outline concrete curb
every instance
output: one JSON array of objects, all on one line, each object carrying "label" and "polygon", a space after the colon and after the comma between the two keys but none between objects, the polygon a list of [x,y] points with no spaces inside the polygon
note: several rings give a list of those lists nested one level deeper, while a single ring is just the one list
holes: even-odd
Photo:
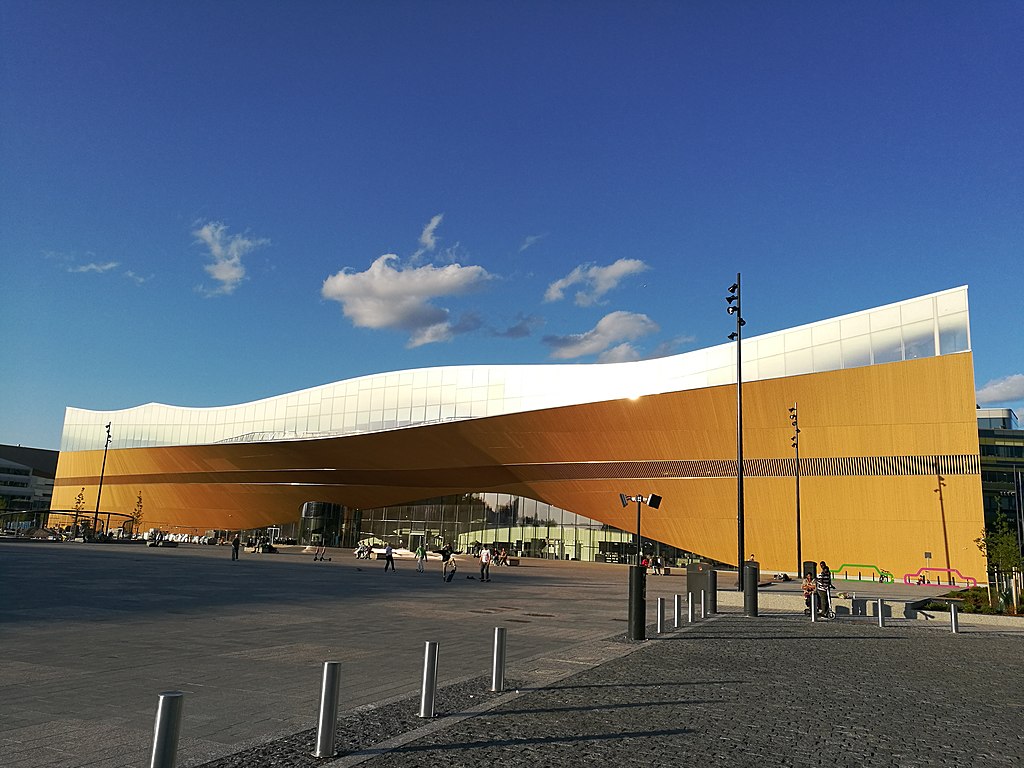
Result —
[{"label": "concrete curb", "polygon": [[[929,597],[910,600],[895,598],[884,598],[887,617],[926,621],[937,621],[949,622],[949,611],[921,610],[930,602],[941,602],[943,598]],[[758,591],[758,611],[801,614],[805,607],[802,595]],[[838,617],[861,616],[877,616],[877,596],[845,598],[832,597],[832,605]],[[957,616],[961,625],[971,625],[1016,628],[1024,628],[1024,617],[1001,615],[967,613],[960,611]],[[743,593],[733,590],[719,590],[717,598],[719,607],[743,608]]]}]

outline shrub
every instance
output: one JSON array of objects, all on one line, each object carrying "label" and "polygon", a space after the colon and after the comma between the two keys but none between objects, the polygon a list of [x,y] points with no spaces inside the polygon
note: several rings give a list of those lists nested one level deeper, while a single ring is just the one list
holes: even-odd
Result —
[{"label": "shrub", "polygon": [[962,599],[961,610],[966,613],[995,613],[994,609],[990,606],[987,588],[973,587],[962,591],[958,594]]}]

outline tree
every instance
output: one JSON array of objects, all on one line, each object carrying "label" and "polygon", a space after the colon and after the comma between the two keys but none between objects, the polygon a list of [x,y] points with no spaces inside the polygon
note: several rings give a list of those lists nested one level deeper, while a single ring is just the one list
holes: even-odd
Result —
[{"label": "tree", "polygon": [[84,487],[82,487],[79,494],[76,496],[74,508],[75,511],[84,511],[85,509]]},{"label": "tree", "polygon": [[[995,606],[1000,611],[1009,603],[1012,595],[1013,612],[1017,612],[1017,592],[1010,588],[1016,569],[1020,569],[1024,563],[1016,534],[1011,528],[1005,514],[999,514],[990,528],[983,532],[983,536],[975,539],[975,543],[988,560],[989,568],[996,571],[994,586],[990,578],[989,591],[989,604]],[[995,586],[998,605],[993,599],[992,590]]]},{"label": "tree", "polygon": [[1011,529],[1009,522],[1004,514],[999,514],[995,519],[991,527],[984,531],[982,536],[976,539],[975,543],[988,560],[989,567],[998,569],[1005,574],[1011,572],[1013,568],[1021,568],[1024,563],[1015,531]]},{"label": "tree", "polygon": [[143,518],[143,498],[140,490],[135,507],[131,513],[132,531],[133,536],[140,529]]}]

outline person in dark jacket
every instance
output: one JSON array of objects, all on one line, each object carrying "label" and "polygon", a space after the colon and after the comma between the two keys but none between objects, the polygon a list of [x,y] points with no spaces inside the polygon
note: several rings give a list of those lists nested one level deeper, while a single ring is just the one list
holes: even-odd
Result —
[{"label": "person in dark jacket", "polygon": [[821,614],[827,617],[832,613],[830,592],[833,587],[831,571],[824,560],[819,563],[819,571],[815,579],[815,583],[818,599],[818,607]]}]

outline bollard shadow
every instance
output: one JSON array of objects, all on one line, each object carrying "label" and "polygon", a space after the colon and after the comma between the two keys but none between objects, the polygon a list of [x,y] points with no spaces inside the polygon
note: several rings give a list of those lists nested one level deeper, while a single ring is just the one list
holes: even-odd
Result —
[{"label": "bollard shadow", "polygon": [[843,640],[848,640],[868,642],[876,642],[880,640],[899,641],[905,641],[902,637],[883,636],[872,637],[843,635],[815,636],[800,635],[796,636],[746,636],[727,633],[712,635],[696,635],[690,634],[684,637],[678,637],[664,638],[668,641],[699,641],[727,639],[732,640],[751,640],[767,644],[776,641],[791,641],[803,643],[828,642]]},{"label": "bollard shadow", "polygon": [[567,744],[608,741],[635,738],[660,738],[683,735],[694,732],[689,729],[661,729],[655,730],[612,733],[583,734],[574,736],[555,736],[484,740],[447,744],[414,744],[392,748],[374,748],[359,750],[347,753],[346,757],[359,756],[373,756],[385,754],[411,754],[434,751],[443,752],[453,752],[498,747],[518,747],[551,744]]},{"label": "bollard shadow", "polygon": [[[495,709],[486,711],[488,716],[502,715],[509,716],[531,714],[549,714],[625,710],[654,707],[718,704],[722,702],[707,700],[651,700],[647,701],[612,704],[518,709],[509,709],[505,710]],[[629,686],[620,686],[624,688]]]},{"label": "bollard shadow", "polygon": [[570,685],[553,685],[519,689],[532,691],[551,690],[603,689],[607,688],[620,689],[625,687],[636,688],[659,688],[677,686],[692,686],[738,684],[743,684],[749,682],[748,680],[702,680],[696,681],[690,680],[688,681],[663,681],[647,683],[629,683],[623,684],[619,683]]}]

